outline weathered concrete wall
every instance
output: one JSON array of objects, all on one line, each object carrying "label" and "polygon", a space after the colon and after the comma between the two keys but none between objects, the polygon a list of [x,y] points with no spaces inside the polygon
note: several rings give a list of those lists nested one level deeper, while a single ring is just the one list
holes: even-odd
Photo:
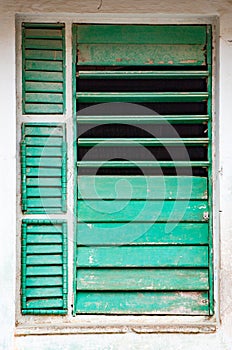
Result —
[{"label": "weathered concrete wall", "polygon": [[[0,90],[1,94],[0,113],[0,183],[2,187],[0,199],[1,221],[0,268],[0,349],[8,350],[15,349],[42,350],[57,349],[134,349],[191,349],[232,350],[232,261],[231,257],[232,247],[232,143],[231,139],[232,121],[231,115],[232,83],[232,0],[198,0],[192,1],[182,0],[165,0],[161,2],[156,0],[127,0],[86,0],[80,1],[76,0],[56,1],[37,0],[31,1],[22,0],[8,1],[1,0],[0,7]],[[219,105],[216,109],[218,120],[216,127],[216,150],[220,163],[216,166],[222,171],[218,174],[220,185],[220,198],[218,194],[216,211],[220,209],[220,259],[215,260],[220,266],[220,275],[215,275],[220,281],[220,314],[221,322],[216,333],[212,334],[141,334],[131,333],[127,334],[89,335],[38,336],[14,337],[15,313],[15,279],[16,251],[15,196],[16,188],[15,184],[16,176],[16,111],[15,18],[15,14],[24,14],[44,16],[56,14],[61,18],[73,18],[76,23],[79,17],[74,17],[78,14],[96,14],[96,19],[107,14],[106,18],[110,21],[111,14],[118,13],[117,18],[123,17],[137,21],[145,23],[151,19],[162,22],[162,18],[168,17],[172,23],[180,22],[180,18],[193,18],[219,16],[220,25],[219,56],[217,90]],[[219,229],[214,236],[218,237]]]}]

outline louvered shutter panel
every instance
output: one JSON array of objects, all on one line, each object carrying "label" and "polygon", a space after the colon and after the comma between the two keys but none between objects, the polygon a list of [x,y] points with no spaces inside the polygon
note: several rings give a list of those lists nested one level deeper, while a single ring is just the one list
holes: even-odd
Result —
[{"label": "louvered shutter panel", "polygon": [[67,171],[67,165],[65,126],[64,124],[44,123],[23,123],[22,128],[21,155],[22,177],[22,210],[26,213],[61,213],[66,211],[66,200],[67,178],[66,169]]},{"label": "louvered shutter panel", "polygon": [[65,111],[65,47],[64,24],[42,24],[24,23],[22,31],[23,75],[22,73],[23,82],[22,80],[23,103],[22,106],[23,114],[63,114]]},{"label": "louvered shutter panel", "polygon": [[[76,151],[77,165],[77,209],[76,260],[75,313],[206,315],[213,313],[212,280],[212,218],[207,216],[211,209],[211,28],[203,25],[193,26],[78,25],[74,34],[77,51],[76,57],[77,77],[76,90],[77,134],[78,138]],[[112,106],[102,114],[98,104],[107,102],[131,102],[149,109],[140,114],[115,113]],[[146,147],[147,153],[140,150]]]},{"label": "louvered shutter panel", "polygon": [[22,314],[67,314],[67,226],[64,220],[32,220],[28,219],[22,221]]}]

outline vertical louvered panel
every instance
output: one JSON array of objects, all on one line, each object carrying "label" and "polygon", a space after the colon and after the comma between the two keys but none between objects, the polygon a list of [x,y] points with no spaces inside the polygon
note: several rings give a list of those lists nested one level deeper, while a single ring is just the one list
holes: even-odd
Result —
[{"label": "vertical louvered panel", "polygon": [[28,219],[22,221],[22,257],[21,286],[22,314],[67,314],[67,223],[63,220],[32,220]]},{"label": "vertical louvered panel", "polygon": [[[73,153],[77,161],[76,203],[77,225],[75,263],[77,267],[75,286],[75,313],[206,315],[212,314],[212,264],[211,245],[212,227],[207,218],[211,207],[211,163],[211,70],[209,62],[211,42],[207,26],[148,26],[78,25],[74,31],[74,60],[77,72],[74,89],[77,99],[73,110],[77,112],[77,143]],[[130,114],[122,107],[117,110],[115,102],[133,103],[150,108],[140,114],[138,109]],[[110,108],[99,109],[99,103],[111,103]]]},{"label": "vertical louvered panel", "polygon": [[23,74],[22,88],[23,94],[23,114],[61,114],[65,113],[65,46],[64,25],[60,24],[38,24],[24,23],[22,33]]},{"label": "vertical louvered panel", "polygon": [[67,160],[66,149],[65,124],[43,123],[23,123],[22,128],[21,155],[22,191],[22,210],[26,213],[61,213],[66,211],[66,198],[67,176],[66,164]]}]

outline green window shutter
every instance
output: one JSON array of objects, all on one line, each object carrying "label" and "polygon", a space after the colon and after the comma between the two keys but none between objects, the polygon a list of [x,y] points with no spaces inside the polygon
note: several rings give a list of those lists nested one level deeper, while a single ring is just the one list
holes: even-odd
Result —
[{"label": "green window shutter", "polygon": [[[76,269],[74,314],[160,314],[183,315],[208,315],[213,313],[212,240],[212,211],[211,100],[211,27],[206,25],[185,26],[77,25],[74,29],[74,60],[77,72],[76,76],[78,81],[74,106],[76,113],[77,128],[74,132],[78,138],[73,151],[77,161],[76,206],[77,217],[75,263]],[[141,114],[99,113],[96,104],[109,102],[131,102],[153,109],[154,113]],[[147,148],[153,157],[145,157],[138,145]],[[176,136],[171,135],[167,125],[171,125],[176,132]],[[137,168],[142,169],[145,175],[141,175]],[[145,135],[144,128],[152,133]],[[90,152],[95,146],[97,151]]]},{"label": "green window shutter", "polygon": [[22,41],[23,69],[22,80],[23,114],[61,114],[65,113],[65,43],[64,24],[40,24],[24,23],[22,29]]},{"label": "green window shutter", "polygon": [[67,167],[65,124],[49,123],[23,123],[22,128],[21,155],[22,181],[22,211],[25,213],[35,214],[50,213],[59,213],[66,212],[67,173],[66,175]]},{"label": "green window shutter", "polygon": [[67,223],[63,220],[32,220],[28,219],[22,221],[22,269],[21,274],[22,284],[21,286],[22,314],[58,314],[62,315],[67,313]]}]

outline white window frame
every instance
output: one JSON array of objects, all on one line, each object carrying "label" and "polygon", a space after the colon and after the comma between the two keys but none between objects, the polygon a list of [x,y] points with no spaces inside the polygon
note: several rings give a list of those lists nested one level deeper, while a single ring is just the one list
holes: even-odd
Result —
[{"label": "white window frame", "polygon": [[[206,17],[202,16],[192,17],[180,17],[168,16],[162,17],[151,14],[92,14],[57,15],[44,14],[40,15],[16,15],[16,75],[17,107],[16,112],[17,128],[17,230],[16,257],[17,261],[16,272],[16,336],[39,334],[67,334],[90,333],[125,333],[129,332],[144,333],[169,332],[184,333],[209,333],[215,331],[219,322],[219,277],[219,202],[217,173],[219,160],[217,155],[219,144],[216,133],[218,129],[218,96],[215,87],[219,85],[217,72],[219,52],[218,51],[219,25],[217,17]],[[72,27],[73,23],[127,24],[201,24],[211,24],[213,37],[212,51],[213,65],[212,84],[213,88],[212,109],[212,149],[213,157],[212,162],[213,174],[213,205],[214,281],[215,315],[211,316],[175,316],[143,315],[139,316],[91,315],[77,315],[73,318],[71,305],[73,304],[73,240],[74,242],[72,213],[74,208],[73,197],[73,146],[68,151],[68,160],[67,169],[68,173],[67,196],[68,213],[59,215],[59,219],[66,219],[68,224],[68,314],[64,316],[37,315],[21,315],[20,291],[21,285],[20,281],[21,261],[21,219],[38,219],[38,215],[23,215],[21,211],[20,196],[20,155],[21,123],[33,121],[44,122],[65,122],[67,129],[67,143],[72,145],[73,126],[72,105]],[[46,23],[53,23],[60,22],[65,24],[66,58],[66,113],[62,115],[45,115],[41,116],[31,115],[22,115],[22,67],[21,30],[23,22]],[[56,214],[40,215],[40,219],[57,218]]]}]

